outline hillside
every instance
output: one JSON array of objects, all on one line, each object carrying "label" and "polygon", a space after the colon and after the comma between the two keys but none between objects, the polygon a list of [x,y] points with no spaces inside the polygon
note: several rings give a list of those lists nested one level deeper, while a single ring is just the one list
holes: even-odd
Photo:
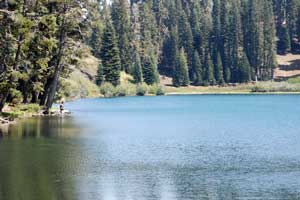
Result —
[{"label": "hillside", "polygon": [[91,97],[95,97],[99,96],[99,89],[97,85],[95,83],[95,79],[97,72],[99,62],[98,59],[93,56],[89,53],[87,53],[81,58],[80,58],[78,66],[73,68],[72,72],[69,77],[69,78],[64,80],[62,86],[63,84],[63,92],[62,96],[67,100],[71,100],[80,98]]},{"label": "hillside", "polygon": [[[79,65],[75,68],[66,82],[68,86],[64,88],[64,95],[66,99],[75,99],[87,97],[99,97],[99,88],[95,83],[95,79],[97,72],[99,60],[93,56],[89,53],[86,53],[80,60]],[[167,93],[233,93],[248,93],[254,85],[250,84],[243,84],[237,87],[235,86],[224,87],[212,86],[207,87],[199,86],[193,86],[178,88],[172,87],[172,78],[165,76],[160,76],[160,84],[165,87]],[[274,72],[275,80],[282,81],[286,80],[293,77],[300,76],[300,55],[288,54],[283,56],[281,55],[277,55],[278,68]],[[269,85],[273,83],[265,82]]]},{"label": "hillside", "polygon": [[276,80],[286,80],[293,77],[300,76],[300,55],[298,54],[288,54],[286,55],[277,55],[278,67],[275,71],[274,74]]}]

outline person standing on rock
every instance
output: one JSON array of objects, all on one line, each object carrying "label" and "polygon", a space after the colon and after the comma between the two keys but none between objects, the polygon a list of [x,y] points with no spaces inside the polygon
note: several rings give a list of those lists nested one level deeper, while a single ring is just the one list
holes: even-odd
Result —
[{"label": "person standing on rock", "polygon": [[60,105],[60,113],[62,114],[64,111],[64,101],[62,101]]}]

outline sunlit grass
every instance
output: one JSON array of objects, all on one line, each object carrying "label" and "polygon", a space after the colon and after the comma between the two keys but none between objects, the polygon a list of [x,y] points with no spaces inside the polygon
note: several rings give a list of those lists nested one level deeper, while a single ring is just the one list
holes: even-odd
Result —
[{"label": "sunlit grass", "polygon": [[268,81],[266,82],[253,83],[243,84],[239,84],[232,86],[197,86],[182,87],[178,88],[170,86],[166,86],[165,89],[167,94],[242,94],[265,93],[300,93],[300,84],[291,84],[287,82],[274,82]]}]

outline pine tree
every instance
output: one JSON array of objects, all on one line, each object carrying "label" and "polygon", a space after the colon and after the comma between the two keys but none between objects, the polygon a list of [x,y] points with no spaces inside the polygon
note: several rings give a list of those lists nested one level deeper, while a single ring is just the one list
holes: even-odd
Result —
[{"label": "pine tree", "polygon": [[170,36],[166,39],[164,44],[163,49],[162,55],[163,55],[162,65],[165,66],[163,67],[165,68],[160,70],[164,73],[167,73],[173,70],[173,67],[175,64],[179,42],[178,35],[177,26],[173,27],[172,27],[170,31]]},{"label": "pine tree", "polygon": [[178,7],[179,12],[178,23],[178,29],[179,41],[180,47],[182,47],[186,50],[187,54],[187,57],[188,65],[191,66],[194,50],[193,47],[193,37],[191,27],[187,16],[183,10],[179,10],[183,8]]},{"label": "pine tree", "polygon": [[101,56],[103,68],[103,72],[104,80],[111,83],[115,86],[119,84],[121,65],[119,51],[117,44],[117,39],[116,39],[114,27],[109,19],[107,19],[106,24],[104,31],[102,42]]},{"label": "pine tree", "polygon": [[218,54],[221,49],[222,44],[221,41],[221,26],[220,17],[221,13],[220,6],[220,0],[213,0],[213,8],[212,13],[213,27],[211,35],[212,49],[213,55],[213,62],[216,64],[218,58]]},{"label": "pine tree", "polygon": [[90,12],[90,16],[89,17],[91,20],[90,24],[91,23],[90,27],[91,31],[91,34],[88,39],[88,43],[94,56],[100,59],[100,51],[99,51],[101,48],[101,42],[103,30],[103,26],[101,12],[101,8],[99,3],[92,3],[89,8]]},{"label": "pine tree", "polygon": [[164,40],[165,39],[167,35],[165,30],[167,29],[167,25],[164,23],[167,19],[167,10],[164,6],[164,1],[162,0],[152,0],[152,10],[154,14],[156,20],[157,28],[158,32],[157,33],[158,45],[160,49],[163,46]]},{"label": "pine tree", "polygon": [[262,80],[267,80],[272,78],[273,71],[276,65],[276,57],[275,26],[275,20],[273,10],[272,2],[267,0],[262,1],[254,0],[253,1],[249,1],[247,19],[248,22],[247,27],[248,27],[246,40],[248,40],[243,44],[247,44],[246,49],[247,57],[249,58],[249,62],[252,67],[255,70],[256,78]]},{"label": "pine tree", "polygon": [[140,10],[139,8],[140,13],[139,13],[141,21],[140,20],[141,27],[140,31],[141,41],[141,48],[140,55],[141,57],[144,81],[148,84],[153,84],[159,82],[157,66],[158,64],[159,50],[159,46],[158,31],[155,19],[155,17],[153,14],[151,9],[152,5],[150,1],[142,4],[140,4]]},{"label": "pine tree", "polygon": [[277,65],[276,58],[276,43],[275,38],[276,34],[275,25],[275,18],[274,16],[272,2],[270,1],[264,1],[263,8],[266,12],[267,13],[263,15],[263,24],[267,24],[267,26],[263,26],[263,51],[262,55],[263,59],[263,66],[260,72],[262,80],[269,80],[273,78],[273,73],[274,69]]},{"label": "pine tree", "polygon": [[131,63],[130,48],[129,40],[130,36],[130,20],[129,9],[129,5],[127,0],[114,0],[112,4],[112,9],[111,7],[112,13],[111,13],[116,35],[116,36],[118,40],[118,45],[120,53],[121,65],[121,69],[127,71],[125,72],[129,72]]},{"label": "pine tree", "polygon": [[211,20],[211,13],[207,12],[208,9],[205,5],[205,7],[201,9],[200,24],[200,31],[201,40],[200,44],[197,45],[196,48],[199,54],[200,58],[203,62],[203,66],[205,66],[205,64],[204,62],[206,61],[207,51],[211,52],[210,46],[211,40],[210,38],[211,34],[212,27]]},{"label": "pine tree", "polygon": [[229,58],[227,59],[227,63],[229,63],[231,67],[231,81],[234,82],[238,82],[238,62],[241,57],[242,57],[244,49],[243,44],[243,39],[241,22],[240,7],[240,3],[238,0],[236,1],[232,1],[232,8],[233,10],[231,14],[230,13],[229,24],[230,38],[228,42],[229,46]]},{"label": "pine tree", "polygon": [[209,53],[207,53],[206,58],[205,64],[204,77],[204,84],[207,85],[215,85],[216,83],[214,75],[214,68],[213,63],[211,57]]},{"label": "pine tree", "polygon": [[262,38],[261,27],[259,26],[261,23],[261,14],[257,11],[259,11],[259,7],[261,7],[261,1],[257,0],[252,0],[254,1],[249,1],[247,7],[247,30],[245,30],[246,36],[246,50],[250,65],[254,68],[256,78],[260,78],[260,68],[262,64]]},{"label": "pine tree", "polygon": [[100,62],[98,66],[96,79],[96,83],[97,85],[101,85],[104,81],[103,72],[103,66],[101,62]]},{"label": "pine tree", "polygon": [[193,60],[193,72],[194,70],[193,83],[194,85],[198,86],[203,84],[203,80],[202,75],[203,77],[203,71],[201,62],[199,54],[197,51],[198,50],[195,50]]},{"label": "pine tree", "polygon": [[230,50],[229,46],[230,36],[231,32],[229,28],[229,11],[228,6],[229,8],[229,4],[228,0],[222,0],[220,3],[220,37],[219,35],[220,47],[219,52],[221,55],[222,62],[223,68],[223,78],[226,83],[229,83],[231,78],[230,61],[231,63],[230,56]]},{"label": "pine tree", "polygon": [[299,0],[287,0],[286,3],[286,17],[288,29],[290,45],[291,47],[291,51],[294,51],[295,49],[295,44],[294,40],[297,36],[297,16],[299,12],[299,7],[300,5]]},{"label": "pine tree", "polygon": [[217,53],[217,57],[216,61],[214,65],[214,74],[216,82],[216,83],[221,85],[224,84],[225,80],[224,82],[223,71],[223,67],[220,53]]},{"label": "pine tree", "polygon": [[200,19],[200,6],[198,1],[195,1],[193,4],[192,9],[190,22],[191,26],[191,28],[193,36],[193,41],[194,49],[199,49],[201,45],[201,36]]},{"label": "pine tree", "polygon": [[248,59],[245,53],[244,53],[242,57],[239,61],[238,66],[239,64],[238,70],[239,68],[238,75],[238,80],[239,78],[238,82],[245,83],[250,81],[251,79],[251,67],[248,61]]},{"label": "pine tree", "polygon": [[290,41],[290,37],[288,32],[288,28],[284,26],[281,26],[279,30],[279,37],[278,48],[278,52],[281,54],[287,54],[291,49],[291,45],[290,47],[291,42]]},{"label": "pine tree", "polygon": [[89,45],[91,46],[92,52],[95,57],[100,58],[99,49],[101,49],[101,43],[102,27],[95,25],[94,29],[93,27],[92,29],[92,33],[90,38]]},{"label": "pine tree", "polygon": [[142,66],[143,76],[144,82],[148,84],[149,85],[151,85],[159,82],[157,68],[156,58],[154,53],[151,53],[150,55],[143,58],[143,68]]},{"label": "pine tree", "polygon": [[[28,2],[24,1],[20,2],[13,2],[3,1],[0,5],[0,49],[0,61],[1,59],[0,68],[0,114],[2,110],[12,91],[17,91],[20,81],[24,82],[28,82],[29,73],[21,66],[26,66],[28,62],[27,56],[30,50],[28,45],[31,38],[31,34],[35,22],[31,19],[26,17],[26,16],[29,11],[25,9],[28,7]],[[22,89],[25,88],[25,83],[23,86]],[[26,95],[28,92],[26,89]]]},{"label": "pine tree", "polygon": [[300,5],[299,7],[299,11],[297,15],[297,21],[296,25],[298,26],[296,26],[297,32],[297,38],[299,42],[300,40]]},{"label": "pine tree", "polygon": [[135,61],[134,60],[136,59],[135,55],[138,54],[140,55],[141,53],[141,40],[142,38],[140,37],[141,31],[141,23],[139,7],[136,3],[132,3],[130,10],[131,15],[130,16],[131,20],[130,33],[131,31],[130,38],[130,48],[131,60]]},{"label": "pine tree", "polygon": [[189,78],[187,61],[185,52],[183,48],[182,47],[180,51],[177,55],[176,59],[176,63],[174,67],[173,78],[173,85],[177,87],[184,86],[188,86],[189,84]]},{"label": "pine tree", "polygon": [[139,54],[136,53],[135,58],[135,60],[133,66],[133,70],[131,74],[133,75],[134,81],[136,83],[142,83],[143,79],[142,71],[141,60]]}]

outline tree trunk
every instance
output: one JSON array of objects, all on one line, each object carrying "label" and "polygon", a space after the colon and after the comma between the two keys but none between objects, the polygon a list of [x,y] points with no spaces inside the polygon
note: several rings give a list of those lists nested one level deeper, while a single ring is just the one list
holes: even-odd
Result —
[{"label": "tree trunk", "polygon": [[39,93],[34,91],[32,93],[31,103],[35,104],[36,102],[37,104],[38,100]]},{"label": "tree trunk", "polygon": [[28,103],[28,97],[29,96],[28,92],[29,94],[28,89],[28,85],[26,81],[20,81],[21,88],[23,99],[23,103],[26,104]]},{"label": "tree trunk", "polygon": [[50,84],[50,80],[47,80],[46,85],[45,84],[43,94],[40,94],[40,106],[45,106],[47,100],[48,92],[49,94]]},{"label": "tree trunk", "polygon": [[28,103],[28,93],[27,90],[24,94],[23,92],[23,103],[26,104]]},{"label": "tree trunk", "polygon": [[[55,66],[55,70],[54,74],[53,79],[50,84],[50,88],[49,86],[50,91],[48,92],[46,104],[46,113],[49,113],[49,111],[51,108],[53,104],[55,95],[57,90],[57,87],[60,75],[62,70],[62,66],[61,61],[63,54],[63,52],[65,45],[66,30],[65,29],[65,15],[63,18],[62,20],[61,27],[59,39],[59,44],[57,56]],[[64,11],[64,15],[67,9],[66,5],[65,4]]]},{"label": "tree trunk", "polygon": [[58,83],[61,70],[61,67],[59,66],[55,73],[54,78],[51,84],[46,103],[46,113],[49,113],[49,111],[51,108],[53,104],[55,95],[56,93]]}]

